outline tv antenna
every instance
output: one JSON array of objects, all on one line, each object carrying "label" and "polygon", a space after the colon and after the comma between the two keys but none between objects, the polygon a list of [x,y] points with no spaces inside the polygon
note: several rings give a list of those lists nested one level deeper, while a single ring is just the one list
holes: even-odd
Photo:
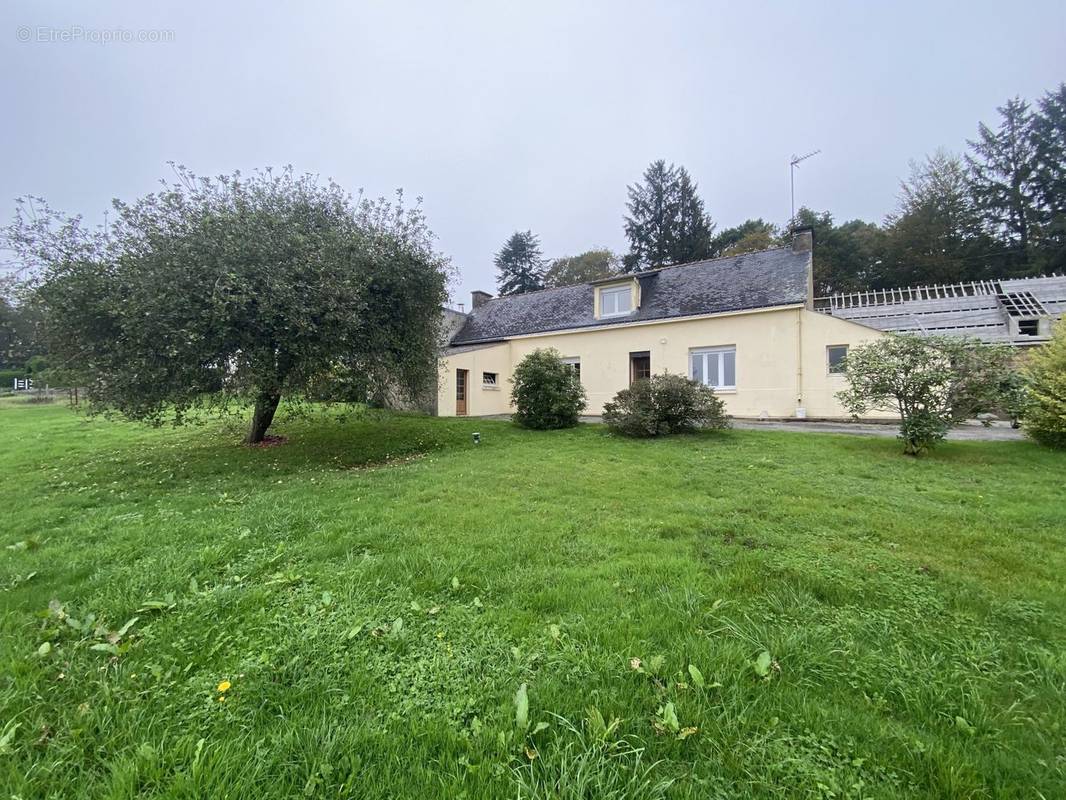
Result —
[{"label": "tv antenna", "polygon": [[795,171],[800,163],[820,153],[820,149],[819,148],[802,156],[793,155],[790,161],[790,178],[791,200],[791,212],[790,223],[795,228],[795,198],[794,181]]}]

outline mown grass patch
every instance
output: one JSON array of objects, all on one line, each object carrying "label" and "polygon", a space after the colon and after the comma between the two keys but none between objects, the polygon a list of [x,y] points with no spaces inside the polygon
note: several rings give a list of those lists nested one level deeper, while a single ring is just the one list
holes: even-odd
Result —
[{"label": "mown grass patch", "polygon": [[[284,446],[241,448],[238,432],[219,425],[159,430],[78,417],[64,407],[0,405],[0,505],[5,511],[0,562],[0,788],[18,797],[1056,797],[1066,795],[1066,604],[1064,539],[1066,458],[1026,443],[948,443],[923,460],[902,458],[892,441],[747,431],[638,442],[611,437],[600,425],[540,434],[484,420],[443,420],[372,412],[280,422]],[[528,709],[524,725],[516,717],[516,692],[525,683]]]}]

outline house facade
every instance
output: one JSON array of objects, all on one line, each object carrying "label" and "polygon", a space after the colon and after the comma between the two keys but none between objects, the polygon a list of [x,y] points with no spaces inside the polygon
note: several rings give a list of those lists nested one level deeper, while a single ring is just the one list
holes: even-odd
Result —
[{"label": "house facade", "polygon": [[441,353],[437,411],[441,416],[510,414],[510,381],[515,367],[529,352],[552,347],[576,370],[588,396],[587,414],[601,414],[605,404],[635,379],[665,372],[683,374],[714,388],[732,416],[755,418],[847,418],[834,394],[846,386],[839,364],[850,348],[886,335],[870,326],[814,311],[811,232],[798,231],[790,247],[661,268],[580,285],[497,298],[475,291],[472,308]]}]

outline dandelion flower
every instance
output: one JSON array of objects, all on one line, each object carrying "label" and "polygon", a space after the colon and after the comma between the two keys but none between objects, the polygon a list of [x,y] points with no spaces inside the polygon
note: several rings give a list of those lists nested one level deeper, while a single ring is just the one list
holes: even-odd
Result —
[{"label": "dandelion flower", "polygon": [[218,698],[218,702],[222,703],[225,702],[226,698],[224,695],[220,695]]},{"label": "dandelion flower", "polygon": [[222,680],[218,685],[217,690],[223,693],[229,690],[232,684],[229,680]]}]

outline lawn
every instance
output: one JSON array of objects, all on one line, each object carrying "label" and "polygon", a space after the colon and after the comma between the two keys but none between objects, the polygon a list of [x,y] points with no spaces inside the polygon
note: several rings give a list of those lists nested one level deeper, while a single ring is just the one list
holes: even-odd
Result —
[{"label": "lawn", "polygon": [[86,419],[61,406],[34,406],[0,403],[0,796],[5,798],[262,797],[572,798],[895,797],[1059,798],[1066,796],[1066,457],[1024,442],[950,443],[919,460],[903,457],[894,441],[744,430],[643,442],[617,439],[598,426],[541,434],[490,421],[431,419],[371,412],[276,422],[289,443],[259,450],[238,446],[240,430],[220,422],[178,430]]}]

